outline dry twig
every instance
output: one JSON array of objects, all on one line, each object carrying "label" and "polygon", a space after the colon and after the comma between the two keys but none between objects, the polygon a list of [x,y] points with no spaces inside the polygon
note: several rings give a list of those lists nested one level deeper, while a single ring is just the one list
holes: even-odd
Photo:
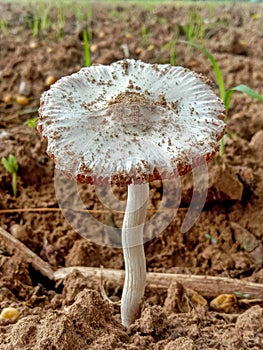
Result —
[{"label": "dry twig", "polygon": [[[162,290],[166,290],[172,282],[179,282],[186,288],[192,289],[206,297],[214,297],[223,294],[234,294],[237,292],[243,295],[248,294],[250,298],[254,298],[263,301],[263,284],[254,283],[230,278],[222,277],[195,275],[189,275],[165,273],[148,272],[146,283],[148,288]],[[87,277],[93,277],[97,279],[99,284],[101,277],[101,268],[81,267],[77,267],[71,267],[61,268],[54,272],[54,279],[57,280],[63,279],[73,271],[76,269]],[[108,269],[104,269],[103,272],[104,278],[110,282],[116,285],[122,286],[124,279],[124,270]]]},{"label": "dry twig", "polygon": [[19,252],[19,256],[26,262],[30,264],[35,270],[39,272],[44,276],[51,280],[55,279],[54,278],[54,274],[53,271],[51,267],[48,263],[43,260],[36,254],[17,239],[2,228],[0,226],[0,243],[3,248],[11,254],[16,253],[14,252]]}]

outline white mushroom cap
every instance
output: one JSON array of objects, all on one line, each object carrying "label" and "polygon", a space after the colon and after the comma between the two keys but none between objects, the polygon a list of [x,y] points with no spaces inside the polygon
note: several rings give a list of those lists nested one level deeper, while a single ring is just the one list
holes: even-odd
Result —
[{"label": "white mushroom cap", "polygon": [[185,68],[167,65],[150,64],[130,59],[116,62],[110,65],[101,65],[83,68],[79,72],[60,79],[48,91],[43,93],[39,113],[38,129],[48,141],[48,154],[56,161],[56,167],[72,178],[80,182],[93,183],[113,182],[121,185],[136,182],[143,182],[185,174],[198,164],[211,158],[218,149],[218,142],[224,133],[225,125],[224,120],[225,108],[223,103],[199,75]]}]

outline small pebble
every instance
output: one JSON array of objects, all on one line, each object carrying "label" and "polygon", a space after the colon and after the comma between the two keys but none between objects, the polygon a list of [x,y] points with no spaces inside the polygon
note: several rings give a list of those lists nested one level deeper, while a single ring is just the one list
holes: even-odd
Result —
[{"label": "small pebble", "polygon": [[207,300],[200,295],[200,294],[193,290],[188,290],[188,292],[190,295],[190,299],[192,303],[195,307],[199,305],[206,306],[207,304]]},{"label": "small pebble", "polygon": [[151,44],[147,47],[147,51],[151,51],[154,50],[155,46],[152,44]]},{"label": "small pebble", "polygon": [[246,183],[245,184],[249,186],[252,185],[252,184],[254,180],[254,176],[253,169],[248,167],[244,167],[246,166],[242,167],[241,166],[239,173],[241,180]]},{"label": "small pebble", "polygon": [[19,224],[13,224],[10,228],[10,232],[13,236],[19,240],[23,241],[24,240],[27,238],[27,234],[24,226]]},{"label": "small pebble", "polygon": [[233,294],[222,294],[214,298],[210,303],[210,307],[219,312],[230,312],[236,304],[237,302],[237,297]]},{"label": "small pebble", "polygon": [[126,33],[125,36],[126,39],[131,39],[132,38],[132,34],[128,33]]},{"label": "small pebble", "polygon": [[135,53],[138,55],[142,53],[143,49],[140,47],[139,47],[135,49]]},{"label": "small pebble", "polygon": [[29,45],[30,48],[32,49],[36,49],[38,47],[38,43],[36,42],[31,42]]},{"label": "small pebble", "polygon": [[16,308],[12,307],[6,307],[8,308],[4,308],[1,313],[0,316],[1,319],[8,320],[13,322],[17,321],[20,315],[19,311]]},{"label": "small pebble", "polygon": [[260,130],[254,134],[249,144],[252,149],[257,151],[262,152],[263,146],[263,130]]},{"label": "small pebble", "polygon": [[1,130],[0,131],[0,141],[6,140],[10,139],[12,135],[7,130],[3,129]]},{"label": "small pebble", "polygon": [[90,47],[90,51],[93,53],[97,51],[98,50],[98,46],[96,44],[92,44]]},{"label": "small pebble", "polygon": [[29,100],[26,96],[20,95],[18,97],[17,95],[16,101],[17,103],[23,106],[27,105],[29,102]]},{"label": "small pebble", "polygon": [[45,85],[49,87],[51,85],[56,82],[56,80],[55,76],[50,75],[50,76],[47,77],[45,81]]},{"label": "small pebble", "polygon": [[191,59],[193,60],[188,61],[188,63],[187,63],[189,67],[195,67],[199,65],[199,62],[197,60]]},{"label": "small pebble", "polygon": [[6,104],[10,104],[12,101],[12,95],[5,95],[3,99],[3,102]]},{"label": "small pebble", "polygon": [[31,89],[29,85],[25,81],[21,81],[19,85],[19,87],[18,92],[20,96],[22,96],[29,97],[31,94]]},{"label": "small pebble", "polygon": [[105,37],[105,32],[101,31],[98,33],[98,37],[101,38]]},{"label": "small pebble", "polygon": [[230,117],[234,120],[238,120],[243,118],[244,116],[244,114],[242,113],[237,113],[235,114],[234,114]]}]

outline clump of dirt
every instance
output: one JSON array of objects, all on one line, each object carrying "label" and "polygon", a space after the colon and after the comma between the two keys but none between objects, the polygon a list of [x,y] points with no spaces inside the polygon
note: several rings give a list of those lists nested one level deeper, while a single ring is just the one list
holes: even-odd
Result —
[{"label": "clump of dirt", "polygon": [[[88,278],[76,271],[57,281],[47,278],[26,255],[0,238],[0,309],[10,306],[17,308],[21,314],[16,324],[9,320],[0,320],[0,349],[14,350],[71,349],[154,349],[158,350],[181,349],[254,349],[262,349],[262,294],[263,272],[262,218],[263,202],[262,104],[243,94],[235,93],[231,102],[227,124],[227,136],[223,158],[218,156],[208,165],[209,179],[204,207],[195,224],[186,232],[181,232],[197,184],[193,175],[189,174],[181,178],[181,203],[176,215],[161,234],[153,226],[152,237],[144,244],[148,271],[189,275],[201,275],[240,280],[254,291],[253,297],[248,293],[235,290],[229,300],[235,301],[227,308],[216,311],[210,302],[219,295],[201,295],[191,288],[175,283],[166,289],[147,287],[140,317],[126,330],[121,324],[118,302],[121,297],[122,283],[102,282],[98,277]],[[185,26],[195,19],[202,22],[204,30],[197,39],[214,55],[222,71],[226,88],[245,83],[262,94],[262,74],[263,44],[262,28],[263,10],[261,4],[206,6],[198,5],[184,6],[161,5],[146,9],[135,5],[94,5],[91,17],[81,21],[65,7],[65,25],[60,33],[53,25],[33,35],[32,28],[34,13],[30,8],[12,4],[0,3],[1,18],[5,20],[1,26],[0,75],[0,158],[13,154],[19,163],[17,197],[12,196],[11,177],[0,163],[0,226],[55,271],[65,267],[84,266],[123,269],[122,250],[113,247],[120,245],[120,238],[110,227],[121,227],[123,214],[105,207],[99,200],[94,186],[80,185],[77,190],[86,208],[95,219],[80,236],[68,222],[84,222],[87,212],[79,216],[73,212],[67,212],[67,221],[58,205],[54,183],[54,163],[46,154],[46,143],[36,131],[25,124],[31,118],[36,117],[41,93],[49,88],[50,82],[77,71],[84,65],[83,31],[88,30],[90,34],[91,64],[108,64],[123,58],[140,59],[150,63],[174,63],[204,74],[213,82],[211,86],[219,95],[212,66],[202,53],[181,43],[179,39],[186,39]],[[151,183],[148,219],[158,210],[163,196],[163,189],[161,181]],[[113,192],[120,202],[125,203],[126,189],[113,186]],[[55,24],[57,17],[56,8],[52,7],[50,15]],[[98,221],[109,226],[101,235]],[[168,203],[177,194],[169,190]],[[200,201],[203,194],[201,190],[194,195]],[[168,219],[164,212],[159,221]],[[68,189],[76,185],[69,182]],[[105,291],[111,302],[105,297]]]},{"label": "clump of dirt", "polygon": [[52,348],[53,349],[62,349],[69,350],[74,349],[78,350],[85,349],[120,348],[121,340],[126,341],[128,337],[120,323],[114,320],[109,304],[103,301],[98,293],[92,290],[86,289],[79,293],[74,303],[62,311],[51,310],[47,312],[44,318],[40,316],[27,316],[18,321],[13,327],[6,345],[6,349],[24,349],[28,347],[28,344],[34,344],[31,348],[36,350]]}]

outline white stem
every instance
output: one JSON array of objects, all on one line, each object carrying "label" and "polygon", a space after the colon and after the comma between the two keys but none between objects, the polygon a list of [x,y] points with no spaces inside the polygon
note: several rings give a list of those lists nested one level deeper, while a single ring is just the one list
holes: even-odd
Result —
[{"label": "white stem", "polygon": [[125,277],[121,305],[121,313],[122,323],[124,326],[128,326],[135,321],[138,315],[145,289],[146,277],[146,266],[143,242],[143,231],[149,193],[149,183],[144,184],[130,184],[128,187],[128,195],[126,208],[122,230],[122,241],[125,269]]}]

